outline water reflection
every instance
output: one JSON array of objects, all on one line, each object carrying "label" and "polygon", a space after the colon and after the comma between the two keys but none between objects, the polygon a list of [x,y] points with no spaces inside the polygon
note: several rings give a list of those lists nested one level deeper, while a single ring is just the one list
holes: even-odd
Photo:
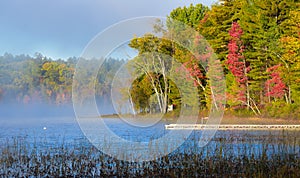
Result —
[{"label": "water reflection", "polygon": [[[224,150],[222,154],[234,155],[248,155],[254,153],[260,154],[266,149],[269,156],[283,150],[288,153],[300,154],[300,131],[269,130],[249,131],[235,130],[226,131],[222,130],[217,132],[215,136],[206,147],[202,148],[198,147],[197,143],[201,135],[201,131],[193,131],[189,138],[183,138],[187,141],[175,152],[188,152],[192,153],[203,152],[208,155],[213,155],[214,153],[213,149],[220,148]],[[92,147],[81,131],[76,121],[73,117],[56,117],[58,118],[53,117],[49,118],[36,118],[26,119],[26,122],[15,122],[18,120],[6,120],[4,123],[1,119],[0,132],[0,142],[2,147],[15,141],[23,141],[32,148],[37,148],[41,150],[49,148],[58,148],[63,146],[68,147],[84,146],[85,147]],[[156,139],[169,132],[170,131],[164,129],[165,122],[160,122],[148,128],[141,128],[129,125],[118,119],[104,119],[107,126],[115,133],[119,136],[127,140],[141,142],[153,142],[149,144],[154,144]],[[165,149],[168,149],[168,144],[174,144],[181,135],[176,135],[165,145]],[[123,145],[112,145],[110,149],[118,149]]]}]

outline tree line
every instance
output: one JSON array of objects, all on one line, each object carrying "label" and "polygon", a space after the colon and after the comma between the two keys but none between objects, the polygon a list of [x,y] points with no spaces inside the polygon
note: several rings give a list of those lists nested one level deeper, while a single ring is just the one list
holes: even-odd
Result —
[{"label": "tree line", "polygon": [[[70,104],[72,101],[72,85],[76,64],[80,58],[73,57],[66,60],[54,60],[39,53],[37,53],[33,56],[25,55],[14,55],[6,53],[2,56],[0,56],[0,102],[7,103],[29,104],[44,103],[58,105]],[[103,63],[103,67],[99,71],[96,81],[89,81],[93,84],[96,83],[96,98],[110,98],[110,92],[111,82],[116,71],[125,61],[121,60],[109,58]],[[95,64],[97,59],[92,60],[86,60],[84,61],[90,65]],[[88,75],[84,73],[89,71],[82,70],[81,72],[83,77]],[[87,90],[84,92],[91,92]]]},{"label": "tree line", "polygon": [[[223,0],[213,5],[209,8],[201,4],[174,9],[167,18],[167,23],[162,25],[158,22],[155,29],[162,32],[164,37],[177,35],[176,39],[186,38],[184,30],[180,25],[173,26],[171,21],[179,21],[190,26],[197,31],[193,36],[193,41],[182,41],[189,44],[193,55],[181,46],[169,40],[158,38],[151,34],[147,34],[143,37],[133,39],[129,45],[133,48],[138,50],[139,54],[136,59],[136,71],[145,69],[145,57],[149,52],[154,54],[146,59],[158,60],[157,64],[166,68],[170,62],[158,61],[162,56],[157,53],[168,55],[185,66],[189,71],[198,90],[198,101],[202,110],[207,110],[212,106],[214,95],[210,86],[211,80],[208,76],[208,72],[201,63],[211,57],[213,51],[221,62],[226,81],[226,111],[241,116],[248,116],[252,115],[270,117],[293,118],[299,118],[300,108],[300,86],[299,81],[300,61],[300,3],[296,0]],[[152,96],[157,96],[157,102],[164,105],[160,112],[165,112],[168,104],[180,103],[180,96],[178,92],[178,88],[174,87],[171,81],[165,77],[163,72],[147,72],[134,82],[132,89],[133,98],[137,110],[144,113]],[[203,45],[203,41],[207,41],[211,49],[207,49],[207,45]]]}]

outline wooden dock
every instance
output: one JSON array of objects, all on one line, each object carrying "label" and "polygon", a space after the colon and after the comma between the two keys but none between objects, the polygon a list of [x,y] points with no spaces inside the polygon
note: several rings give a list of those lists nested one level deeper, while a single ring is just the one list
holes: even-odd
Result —
[{"label": "wooden dock", "polygon": [[165,125],[165,129],[168,130],[201,130],[205,128],[206,129],[228,130],[266,130],[273,129],[271,130],[295,129],[300,129],[300,125],[222,125],[215,125],[197,124],[168,124],[170,125]]}]

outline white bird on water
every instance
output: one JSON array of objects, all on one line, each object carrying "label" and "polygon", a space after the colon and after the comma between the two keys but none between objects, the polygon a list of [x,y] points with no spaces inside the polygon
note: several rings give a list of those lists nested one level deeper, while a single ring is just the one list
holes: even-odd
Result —
[{"label": "white bird on water", "polygon": [[46,130],[48,128],[44,127],[43,126],[43,130]]}]

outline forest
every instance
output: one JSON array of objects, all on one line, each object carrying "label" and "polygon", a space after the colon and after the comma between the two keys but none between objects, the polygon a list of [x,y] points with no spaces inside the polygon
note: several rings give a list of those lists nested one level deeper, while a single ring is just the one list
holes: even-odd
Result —
[{"label": "forest", "polygon": [[[184,36],[179,27],[172,26],[172,21],[179,21],[196,30],[191,47],[196,53],[192,54],[174,42],[159,38],[151,34],[146,34],[142,37],[134,37],[128,45],[139,52],[138,56],[132,60],[137,64],[146,56],[150,60],[155,61],[166,68],[170,60],[161,61],[161,54],[168,55],[187,68],[197,90],[197,97],[201,112],[208,112],[212,104],[212,93],[210,85],[211,81],[201,61],[210,59],[212,50],[221,62],[222,70],[225,76],[226,88],[226,103],[225,108],[226,114],[242,117],[251,116],[274,118],[300,119],[300,2],[296,0],[223,0],[209,7],[199,4],[174,9],[167,18],[167,23],[163,28],[159,22],[155,28],[166,36],[178,35]],[[29,103],[46,101],[53,104],[60,105],[71,102],[72,79],[78,58],[73,57],[66,60],[54,60],[37,53],[34,57],[26,55],[13,55],[7,53],[0,57],[0,102],[12,101],[25,104]],[[130,98],[134,105],[135,110],[139,113],[150,112],[154,95],[158,98],[157,112],[165,113],[169,104],[177,106],[173,112],[178,114],[180,107],[181,99],[177,86],[161,72],[146,72],[133,82],[131,87]],[[111,82],[115,73],[126,60],[108,59],[99,73],[96,81],[91,80],[90,82],[96,82],[96,96],[101,97],[110,97]],[[204,39],[208,42],[211,48],[202,44]],[[155,52],[156,56],[147,56],[150,53]],[[139,72],[143,68],[136,68]],[[90,92],[88,88],[85,92]],[[89,61],[92,65],[93,61]]]},{"label": "forest", "polygon": [[[59,59],[55,60],[46,57],[39,53],[36,53],[33,57],[28,55],[13,55],[7,53],[0,57],[0,102],[5,103],[32,104],[36,104],[40,103],[54,105],[64,105],[71,104],[72,100],[72,85],[76,64],[79,60],[79,58],[73,57],[66,60]],[[104,61],[103,67],[99,71],[96,81],[91,80],[90,83],[95,84],[96,92],[96,96],[100,99],[110,98],[110,84],[116,71],[124,62],[124,60],[119,60],[110,58]],[[92,60],[85,60],[89,65],[93,65],[96,59]],[[82,77],[88,76],[84,71],[82,71]],[[86,92],[90,92],[88,89]]]},{"label": "forest", "polygon": [[[198,96],[201,103],[201,110],[207,110],[211,107],[212,101],[212,97],[210,85],[210,80],[205,69],[200,63],[211,57],[211,51],[213,51],[221,62],[226,81],[226,113],[241,116],[248,116],[273,117],[295,119],[299,119],[300,107],[300,84],[299,72],[300,62],[300,14],[299,1],[282,0],[245,1],[247,0],[225,0],[218,3],[209,8],[199,4],[186,7],[181,7],[173,10],[168,17],[167,30],[162,30],[165,36],[172,35],[181,35],[177,30],[181,28],[172,26],[172,21],[176,20],[184,23],[196,29],[198,34],[194,35],[193,43],[191,48],[194,49],[194,56],[187,52],[179,46],[163,39],[160,40],[148,34],[141,38],[136,38],[131,41],[130,46],[139,51],[139,56],[143,56],[146,52],[157,52],[167,54],[171,56],[183,64],[188,70],[198,88]],[[151,80],[147,83],[155,82],[150,75],[145,75],[133,89],[149,95],[154,91],[148,91],[148,87],[139,87],[145,86],[145,80]],[[167,84],[172,89],[172,84],[165,80],[163,74],[154,74],[158,79],[154,86],[158,83],[162,83],[158,88],[165,87]],[[174,104],[172,93],[166,87],[161,94],[166,93],[169,99],[164,102]],[[204,37],[213,49],[203,48],[202,42]],[[142,97],[138,97],[136,103],[144,103],[138,100]]]}]

